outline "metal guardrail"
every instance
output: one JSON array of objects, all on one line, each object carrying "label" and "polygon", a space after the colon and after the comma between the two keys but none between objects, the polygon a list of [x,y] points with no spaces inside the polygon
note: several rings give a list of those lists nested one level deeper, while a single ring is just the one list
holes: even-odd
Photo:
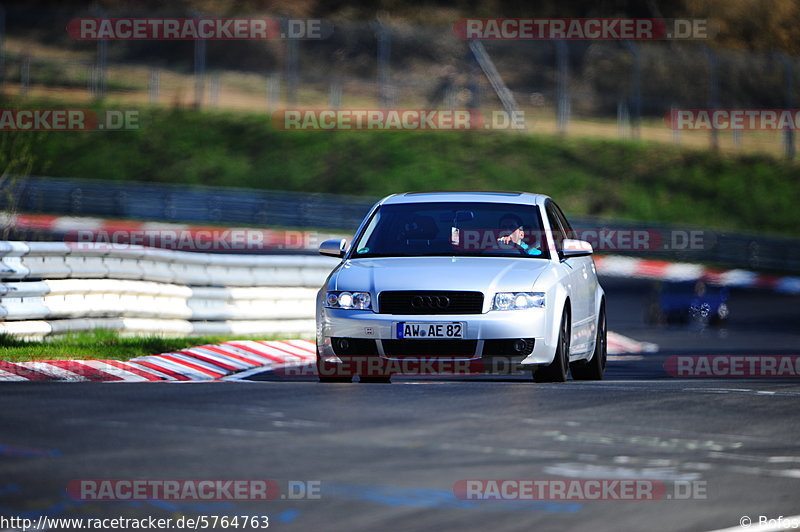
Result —
[{"label": "metal guardrail", "polygon": [[169,221],[234,225],[239,224],[313,228],[318,229],[347,229],[356,227],[376,201],[371,198],[326,194],[316,194],[223,187],[175,185],[158,183],[105,181],[101,180],[30,177],[16,181],[0,200],[0,207],[7,210]]},{"label": "metal guardrail", "polygon": [[244,334],[313,334],[316,291],[338,261],[329,257],[307,256],[224,255],[102,245],[0,241],[0,333],[29,337],[40,337],[64,332],[108,328],[124,332],[166,335]]},{"label": "metal guardrail", "polygon": [[[352,233],[377,199],[366,197],[257,190],[236,188],[123,182],[77,179],[31,177],[18,180],[9,192],[0,196],[0,209],[36,212],[226,225],[299,227],[334,230]],[[598,252],[664,260],[712,263],[727,267],[790,273],[800,273],[800,239],[741,232],[723,231],[640,221],[581,216],[570,216],[577,231],[646,231],[659,234],[668,241],[671,235],[701,231],[703,244],[697,249],[681,249],[670,245],[668,249],[606,249],[596,246]],[[31,239],[33,235],[25,234],[17,237]]]},{"label": "metal guardrail", "polygon": [[[688,262],[713,264],[733,268],[796,274],[800,272],[800,239],[751,233],[712,229],[628,220],[573,216],[569,218],[579,235],[601,232],[610,240],[616,242],[615,233],[623,233],[629,237],[637,232],[645,233],[655,245],[644,249],[604,248],[602,243],[593,242],[596,252],[641,258],[649,258],[674,262]],[[690,244],[692,237],[697,239],[697,245]]]},{"label": "metal guardrail", "polygon": [[[225,255],[125,246],[39,242],[0,241],[0,334],[36,338],[70,332],[107,328],[130,334],[166,335],[261,335],[268,334],[314,336],[316,292],[338,260],[330,257],[302,255]],[[800,278],[764,276],[741,270],[722,272],[709,271],[697,264],[661,263],[622,257],[598,257],[596,263],[600,275],[677,280],[707,278],[718,284],[743,287],[765,287],[787,293],[800,293]]]}]

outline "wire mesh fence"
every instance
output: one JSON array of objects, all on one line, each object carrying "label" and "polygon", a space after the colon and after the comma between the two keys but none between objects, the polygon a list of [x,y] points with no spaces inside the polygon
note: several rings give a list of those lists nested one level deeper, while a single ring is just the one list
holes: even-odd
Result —
[{"label": "wire mesh fence", "polygon": [[[508,109],[508,98],[524,113],[526,128],[529,132],[640,139],[718,149],[762,151],[795,157],[792,129],[755,131],[687,131],[671,128],[667,115],[674,109],[791,109],[796,98],[797,58],[777,54],[714,49],[702,41],[482,41],[480,47],[496,73],[495,81],[471,43],[456,36],[451,25],[420,26],[394,21],[327,21],[334,30],[323,39],[225,40],[75,40],[64,29],[65,22],[75,17],[155,17],[166,13],[116,13],[93,10],[14,7],[3,10],[4,27],[0,31],[0,77],[5,95],[31,98],[54,97],[87,100],[106,99],[127,104],[236,109],[265,113],[287,107],[314,108],[433,108]],[[198,17],[203,14],[170,12],[169,16]]]}]

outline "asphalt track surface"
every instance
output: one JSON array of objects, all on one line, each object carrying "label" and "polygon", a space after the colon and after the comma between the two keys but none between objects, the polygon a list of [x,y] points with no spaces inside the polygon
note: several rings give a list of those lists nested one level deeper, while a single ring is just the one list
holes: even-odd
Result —
[{"label": "asphalt track surface", "polygon": [[[106,384],[94,383],[4,383],[0,388],[0,515],[76,517],[238,515],[269,515],[271,530],[711,530],[737,525],[742,516],[775,518],[800,514],[800,378],[672,378],[662,368],[667,356],[677,354],[800,354],[800,298],[755,291],[733,291],[730,303],[732,318],[725,332],[694,327],[650,328],[641,319],[648,283],[604,280],[609,302],[609,329],[661,345],[661,353],[610,361],[605,381],[536,385],[523,376],[397,378],[392,384],[320,384],[311,379],[257,375],[247,382]],[[288,481],[320,481],[320,498],[301,500],[286,498],[263,502],[89,502],[72,500],[64,490],[72,479],[275,479],[287,495]],[[616,478],[656,480],[665,490],[659,500],[467,501],[454,496],[454,484],[463,479],[519,479],[562,480]]]}]

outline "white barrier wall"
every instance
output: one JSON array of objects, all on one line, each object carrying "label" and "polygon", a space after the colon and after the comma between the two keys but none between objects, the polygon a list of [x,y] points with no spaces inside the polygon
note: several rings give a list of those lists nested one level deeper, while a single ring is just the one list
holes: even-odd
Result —
[{"label": "white barrier wall", "polygon": [[138,247],[113,247],[106,245],[0,241],[0,332],[25,337],[40,337],[68,332],[105,328],[131,334],[186,335],[225,334],[272,334],[313,335],[315,295],[330,270],[339,262],[335,258],[307,255],[228,255],[186,252]]}]

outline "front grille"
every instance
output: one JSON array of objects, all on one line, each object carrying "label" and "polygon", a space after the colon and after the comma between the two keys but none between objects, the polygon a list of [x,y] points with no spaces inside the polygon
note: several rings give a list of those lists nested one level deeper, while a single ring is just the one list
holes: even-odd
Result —
[{"label": "front grille", "polygon": [[376,341],[371,339],[353,338],[337,338],[331,338],[331,342],[334,352],[337,356],[366,356],[378,354]]},{"label": "front grille", "polygon": [[462,340],[416,339],[412,340],[404,339],[396,339],[394,340],[382,340],[384,354],[389,357],[460,357],[469,358],[474,356],[477,344],[477,340]]},{"label": "front grille", "polygon": [[[527,356],[532,353],[535,343],[533,338],[521,338],[519,339],[499,339],[485,340],[482,355],[485,356],[517,356],[522,355]],[[521,340],[524,341],[524,348],[518,352],[515,348],[515,344]]]},{"label": "front grille", "polygon": [[379,294],[379,305],[378,312],[384,314],[433,315],[460,314],[481,314],[483,305],[483,293],[479,292],[455,291],[386,291]]}]

